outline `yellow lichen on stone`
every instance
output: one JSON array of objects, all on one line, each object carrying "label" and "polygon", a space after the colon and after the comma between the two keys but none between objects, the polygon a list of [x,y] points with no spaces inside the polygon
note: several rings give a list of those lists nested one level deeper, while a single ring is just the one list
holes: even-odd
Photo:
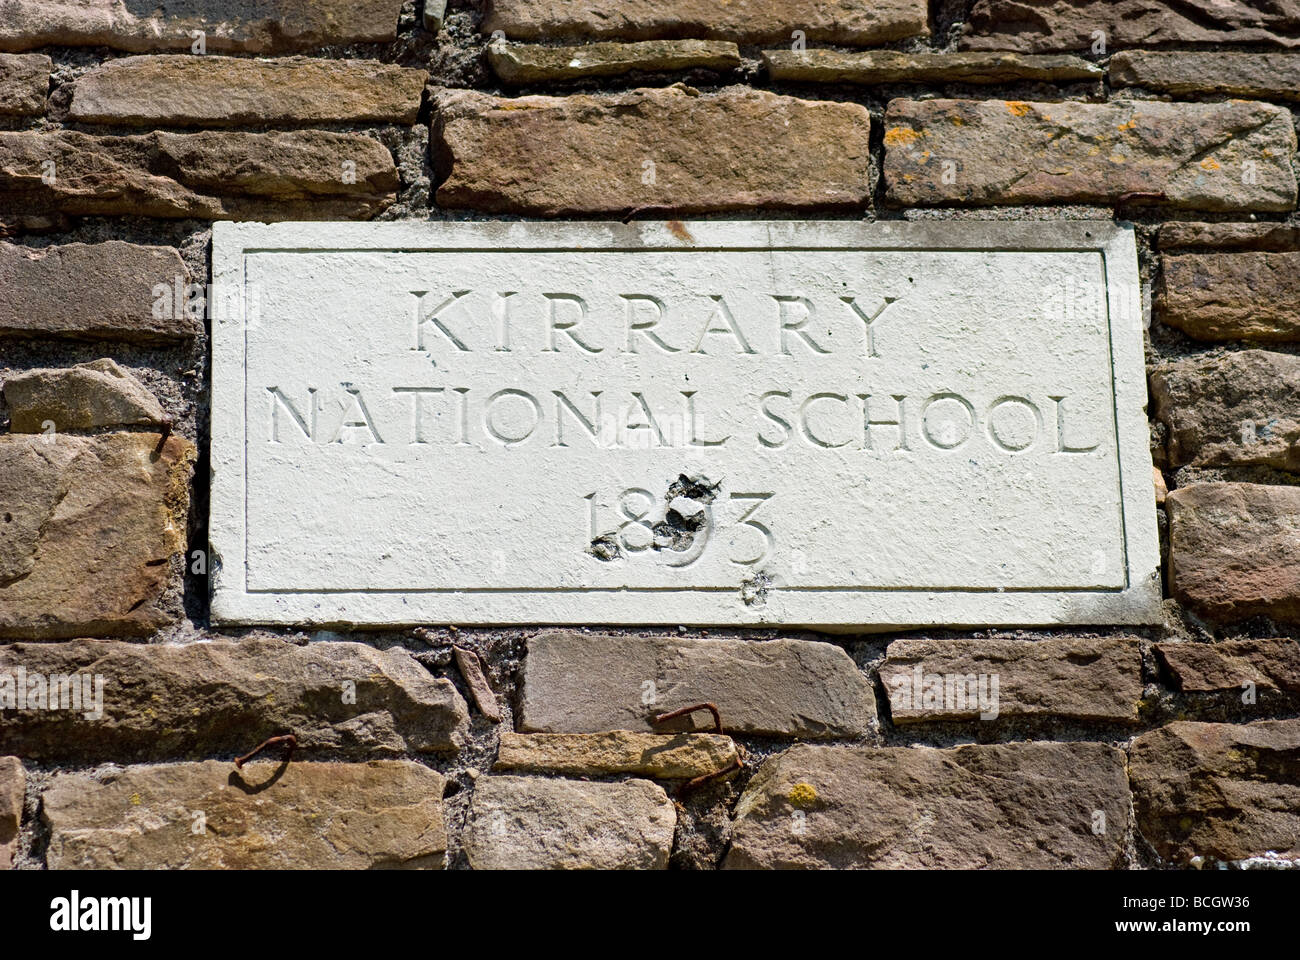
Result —
[{"label": "yellow lichen on stone", "polygon": [[817,791],[810,783],[800,782],[792,787],[788,794],[788,799],[794,806],[801,807],[808,806],[817,801],[818,797]]}]

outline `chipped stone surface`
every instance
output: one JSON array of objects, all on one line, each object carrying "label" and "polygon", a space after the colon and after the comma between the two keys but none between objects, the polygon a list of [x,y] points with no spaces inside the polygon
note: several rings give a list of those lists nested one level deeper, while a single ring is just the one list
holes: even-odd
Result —
[{"label": "chipped stone surface", "polygon": [[367,60],[339,61],[298,57],[262,61],[218,56],[171,55],[129,57],[108,61],[77,78],[69,116],[77,122],[141,126],[157,125],[215,127],[272,124],[381,123],[415,123],[428,73]]},{"label": "chipped stone surface", "polygon": [[[650,716],[702,701],[716,703],[727,733],[810,738],[855,738],[867,734],[875,718],[875,698],[870,682],[843,650],[830,644],[799,640],[750,641],[619,637],[555,630],[529,640],[521,699],[520,727],[526,731],[579,733],[621,729],[641,731],[708,730],[713,722],[706,712],[656,727],[649,722]],[[654,684],[654,702],[648,705],[642,700],[647,682]]]},{"label": "chipped stone surface", "polygon": [[8,869],[12,864],[17,848],[24,803],[26,780],[24,768],[17,757],[0,756],[0,870]]},{"label": "chipped stone surface", "polygon": [[997,84],[1024,81],[1049,82],[1072,82],[1101,79],[1106,71],[1089,61],[1074,56],[1025,56],[1011,53],[989,54],[933,54],[883,50],[857,53],[815,49],[806,51],[778,50],[763,51],[762,58],[769,74],[775,80],[862,84],[909,83],[948,83]]},{"label": "chipped stone surface", "polygon": [[1180,44],[1254,44],[1290,48],[1300,47],[1300,12],[1292,4],[1232,2],[1219,0],[1004,0],[976,0],[961,45],[965,49],[1014,50],[1026,52],[1087,51],[1093,48],[1095,31],[1103,31],[1109,50]]},{"label": "chipped stone surface", "polygon": [[154,311],[156,286],[184,289],[192,280],[177,250],[169,247],[141,246],[114,240],[93,244],[79,243],[33,248],[0,241],[0,288],[6,291],[0,302],[0,336],[41,337],[52,336],[153,342],[194,337],[202,326],[183,310]]},{"label": "chipped stone surface", "polygon": [[60,762],[142,761],[240,755],[269,737],[291,732],[299,739],[299,758],[332,757],[369,758],[377,756],[459,750],[469,729],[466,705],[449,680],[434,677],[402,648],[381,651],[363,643],[320,642],[299,646],[278,639],[252,638],[177,645],[151,645],[106,641],[0,645],[0,672],[14,675],[19,668],[46,677],[70,675],[103,678],[103,716],[87,719],[90,703],[78,710],[16,712],[0,715],[0,750],[22,751],[25,756]]},{"label": "chipped stone surface", "polygon": [[895,723],[932,722],[1026,717],[1053,718],[1084,722],[1136,722],[1142,693],[1141,658],[1138,638],[1064,637],[1029,641],[1002,638],[958,639],[900,639],[889,644],[880,672]]},{"label": "chipped stone surface", "polygon": [[1154,648],[1160,663],[1179,691],[1186,693],[1197,693],[1230,691],[1240,693],[1244,684],[1251,683],[1259,694],[1274,691],[1300,693],[1300,642],[1290,638],[1259,639],[1255,638],[1241,638],[1210,643],[1182,642],[1157,643]]},{"label": "chipped stone surface", "polygon": [[0,435],[0,521],[7,535],[0,542],[0,639],[50,639],[83,636],[148,634],[173,619],[158,604],[171,575],[168,560],[185,547],[189,501],[189,481],[196,450],[187,440],[150,433],[119,433],[90,438],[64,435]]},{"label": "chipped stone surface", "polygon": [[157,399],[133,376],[110,359],[105,358],[69,368],[28,370],[11,376],[0,385],[10,411],[10,430],[15,433],[43,433],[51,423],[54,430],[64,431],[126,426],[161,425],[167,417]]},{"label": "chipped stone surface", "polygon": [[[1113,869],[1121,863],[1130,814],[1123,753],[1106,744],[1033,742],[938,749],[930,747],[859,747],[799,745],[766,760],[737,803],[731,845],[723,866],[732,869],[846,868],[935,869],[1015,868],[1020,869]],[[1094,832],[1098,810],[1104,818],[1104,831]]]},{"label": "chipped stone surface", "polygon": [[569,0],[491,0],[482,28],[486,34],[502,29],[510,39],[551,40],[562,37],[601,39],[644,40],[680,37],[729,40],[739,43],[765,43],[788,42],[793,30],[803,30],[808,41],[853,45],[872,45],[929,34],[927,0],[745,0],[741,3],[720,3],[716,0],[622,0],[596,5],[574,3]]},{"label": "chipped stone surface", "polygon": [[506,776],[483,776],[475,784],[463,845],[473,870],[595,869],[666,869],[677,819],[673,805],[661,787],[643,779],[612,783]]},{"label": "chipped stone surface", "polygon": [[520,734],[507,731],[502,733],[499,754],[493,769],[582,776],[628,774],[661,779],[689,779],[718,773],[734,765],[738,758],[736,746],[730,737],[713,734],[684,733],[665,735],[616,730],[599,733],[578,734],[534,733]]},{"label": "chipped stone surface", "polygon": [[44,114],[53,64],[49,57],[41,54],[20,55],[0,53],[0,116],[31,116]]},{"label": "chipped stone surface", "polygon": [[[78,215],[124,215],[175,218],[278,220],[366,219],[389,205],[395,197],[399,177],[391,154],[381,143],[362,135],[311,130],[258,133],[212,131],[184,134],[161,132],[122,136],[101,136],[66,130],[46,132],[20,131],[0,132],[0,207]],[[346,163],[354,164],[354,183],[343,176]],[[42,177],[52,160],[55,177]]]},{"label": "chipped stone surface", "polygon": [[1183,248],[1205,248],[1223,250],[1259,250],[1280,252],[1300,250],[1300,226],[1274,222],[1241,223],[1233,222],[1206,223],[1202,222],[1175,221],[1161,224],[1157,232],[1157,245],[1162,251]]},{"label": "chipped stone surface", "polygon": [[1203,483],[1171,491],[1166,502],[1170,520],[1169,588],[1173,596],[1200,614],[1215,621],[1237,620],[1263,615],[1282,623],[1300,623],[1300,487],[1239,483]]},{"label": "chipped stone surface", "polygon": [[1135,738],[1129,752],[1129,769],[1138,829],[1162,857],[1184,864],[1196,856],[1233,861],[1272,852],[1286,858],[1300,857],[1300,720],[1273,720],[1241,725],[1179,721]]},{"label": "chipped stone surface", "polygon": [[1116,86],[1136,86],[1177,95],[1222,94],[1239,97],[1292,100],[1300,99],[1300,62],[1291,54],[1180,51],[1176,52],[1118,51],[1108,63],[1109,82]]},{"label": "chipped stone surface", "polygon": [[1168,426],[1167,453],[1170,466],[1267,466],[1300,473],[1300,357],[1262,350],[1238,350],[1216,357],[1182,360],[1153,369],[1150,378],[1155,417]]},{"label": "chipped stone surface", "polygon": [[[443,867],[447,839],[442,810],[443,776],[412,761],[379,760],[361,764],[255,761],[237,771],[230,762],[212,762],[138,766],[56,776],[42,796],[42,817],[50,832],[47,862],[50,869],[414,869]],[[202,817],[202,830],[193,829],[196,814]]]},{"label": "chipped stone surface", "polygon": [[491,43],[487,50],[488,60],[500,80],[513,84],[620,75],[634,71],[663,72],[703,68],[717,70],[733,70],[742,66],[739,50],[735,43],[723,41],[691,40],[656,40],[633,43],[606,42],[557,47],[534,44]]},{"label": "chipped stone surface", "polygon": [[509,99],[461,89],[436,93],[433,133],[435,159],[442,159],[451,172],[437,191],[438,206],[543,216],[622,213],[644,207],[675,214],[752,210],[759,205],[774,209],[858,209],[869,203],[869,111],[855,104],[809,101],[738,87],[703,94],[679,85],[664,89],[642,89],[607,95],[533,96]]},{"label": "chipped stone surface", "polygon": [[1246,252],[1242,253],[1191,253],[1162,256],[1160,290],[1156,313],[1161,322],[1177,328],[1198,340],[1219,341],[1245,339],[1260,342],[1300,341],[1300,252]]},{"label": "chipped stone surface", "polygon": [[1108,103],[953,100],[891,100],[885,115],[885,174],[890,202],[897,205],[1114,204],[1127,196],[1140,195],[1143,201],[1172,207],[1218,211],[1290,211],[1296,207],[1297,185],[1291,163],[1297,147],[1291,113],[1275,105],[1238,101],[1205,104],[1122,101]]},{"label": "chipped stone surface", "polygon": [[208,51],[256,53],[281,52],[342,43],[382,43],[394,40],[403,0],[279,0],[274,4],[232,4],[223,0],[190,0],[174,12],[129,0],[6,0],[0,27],[0,50],[26,50],[47,46],[107,46],[115,49],[144,53],[166,50],[190,50],[194,41],[192,31],[203,31]]}]

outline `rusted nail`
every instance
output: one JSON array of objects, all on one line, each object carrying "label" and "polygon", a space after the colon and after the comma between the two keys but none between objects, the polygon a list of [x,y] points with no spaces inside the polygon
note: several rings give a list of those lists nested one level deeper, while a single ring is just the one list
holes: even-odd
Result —
[{"label": "rusted nail", "polygon": [[499,723],[503,720],[496,697],[485,676],[480,659],[474,651],[453,645],[453,654],[458,667],[468,686],[471,694],[479,710],[492,722]]},{"label": "rusted nail", "polygon": [[730,774],[744,769],[744,764],[739,752],[739,745],[737,745],[738,752],[737,759],[730,765],[716,772],[699,776],[683,784],[679,791],[679,796],[695,790],[701,786]]},{"label": "rusted nail", "polygon": [[714,732],[719,734],[723,733],[722,723],[719,711],[716,705],[710,702],[703,702],[651,717],[651,724],[659,724],[680,717],[704,710],[708,710],[712,714],[715,726]]},{"label": "rusted nail", "polygon": [[160,455],[174,428],[174,420],[170,417],[161,421],[159,438],[154,451],[155,455]]},{"label": "rusted nail", "polygon": [[290,761],[297,746],[296,736],[290,734],[270,738],[246,755],[235,759],[234,764],[237,769],[241,769],[243,765],[269,747],[283,743],[287,743],[289,748],[285,758],[285,763]]}]

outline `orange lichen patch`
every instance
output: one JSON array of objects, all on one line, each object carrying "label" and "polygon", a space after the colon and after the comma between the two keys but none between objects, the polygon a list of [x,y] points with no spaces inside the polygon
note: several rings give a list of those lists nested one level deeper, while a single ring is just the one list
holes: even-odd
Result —
[{"label": "orange lichen patch", "polygon": [[886,146],[893,147],[901,147],[909,145],[920,139],[922,134],[914,129],[903,127],[892,127],[886,131],[884,141]]},{"label": "orange lichen patch", "polygon": [[1125,123],[1118,125],[1117,130],[1123,132],[1137,128],[1137,123],[1136,118],[1134,118]]},{"label": "orange lichen patch", "polygon": [[1028,114],[1031,109],[1028,103],[1021,101],[1007,101],[1006,105],[1009,112],[1018,117],[1022,117]]},{"label": "orange lichen patch", "polygon": [[1216,171],[1221,169],[1221,165],[1211,157],[1206,157],[1200,162],[1200,166],[1207,171]]}]

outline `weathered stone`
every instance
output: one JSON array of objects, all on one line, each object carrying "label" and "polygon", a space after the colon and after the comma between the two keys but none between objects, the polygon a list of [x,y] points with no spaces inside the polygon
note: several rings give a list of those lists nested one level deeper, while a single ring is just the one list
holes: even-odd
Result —
[{"label": "weathered stone", "polygon": [[1200,340],[1218,341],[1242,339],[1267,342],[1300,340],[1300,253],[1251,252],[1167,255],[1161,257],[1161,288],[1157,303],[1159,320]]},{"label": "weathered stone", "polygon": [[1273,852],[1287,858],[1300,857],[1300,720],[1276,720],[1241,725],[1179,721],[1136,738],[1129,751],[1129,769],[1137,823],[1141,833],[1163,858],[1184,863],[1197,856],[1226,860],[1237,860]]},{"label": "weathered stone", "polygon": [[882,50],[857,53],[814,49],[802,51],[782,50],[764,51],[762,57],[770,76],[776,80],[861,84],[868,85],[891,83],[945,83],[997,84],[1021,81],[1066,82],[1098,80],[1105,75],[1101,67],[1081,58],[1072,56],[1023,56],[1016,54],[932,54]]},{"label": "weathered stone", "polygon": [[1225,250],[1258,250],[1283,252],[1300,250],[1300,227],[1276,222],[1239,223],[1235,222],[1208,223],[1177,221],[1162,224],[1158,231],[1157,245],[1163,250],[1182,248],[1207,248]]},{"label": "weathered stone", "polygon": [[689,734],[661,735],[617,730],[590,734],[520,734],[503,731],[495,769],[545,773],[550,772],[574,776],[599,776],[611,774],[629,774],[662,779],[688,779],[718,773],[734,765],[739,757],[731,737],[712,734]]},{"label": "weathered stone", "polygon": [[485,717],[495,723],[501,722],[503,718],[496,696],[487,680],[480,658],[474,651],[457,646],[453,650],[454,658],[476,706]]},{"label": "weathered stone", "polygon": [[1150,101],[1118,101],[1109,103],[954,100],[891,100],[886,112],[885,171],[890,202],[902,205],[1076,204],[1081,203],[1116,204],[1128,196],[1177,208],[1225,211],[1235,210],[1290,211],[1296,207],[1297,185],[1291,164],[1297,145],[1291,113],[1275,105],[1240,101],[1217,103],[1169,103]]},{"label": "weathered stone", "polygon": [[1123,754],[1105,743],[1031,743],[968,745],[953,749],[798,745],[765,761],[737,804],[731,847],[723,866],[730,868],[941,868],[1110,869],[1121,863],[1131,813]]},{"label": "weathered stone", "polygon": [[1170,522],[1169,578],[1172,595],[1207,618],[1222,621],[1262,615],[1280,622],[1300,622],[1300,487],[1237,483],[1194,484],[1171,492],[1166,501]]},{"label": "weathered stone", "polygon": [[[873,686],[843,650],[830,644],[799,640],[752,641],[622,637],[559,631],[542,634],[529,640],[521,699],[520,728],[527,731],[577,733],[613,730],[657,731],[709,729],[712,722],[707,712],[656,726],[650,723],[651,716],[704,700],[716,704],[728,733],[809,738],[853,738],[865,736],[876,716]],[[653,701],[645,703],[646,683],[653,683]]]},{"label": "weathered stone", "polygon": [[423,0],[423,21],[425,29],[435,34],[441,29],[446,14],[446,0]]},{"label": "weathered stone", "polygon": [[1155,417],[1167,426],[1166,452],[1171,466],[1268,466],[1300,473],[1300,357],[1261,350],[1243,350],[1205,359],[1195,358],[1164,365],[1152,371],[1150,381]]},{"label": "weathered stone", "polygon": [[8,869],[12,864],[17,849],[25,795],[25,771],[17,757],[0,757],[0,870]]},{"label": "weathered stone", "polygon": [[894,723],[1030,717],[1046,717],[1082,721],[1136,722],[1142,691],[1140,647],[1137,638],[1064,637],[1033,641],[999,638],[962,640],[904,639],[891,642],[879,672],[891,705]]},{"label": "weathered stone", "polygon": [[665,89],[642,89],[612,95],[538,96],[504,99],[470,91],[446,91],[438,95],[432,134],[449,176],[436,193],[440,206],[548,216],[625,212],[639,208],[682,214],[756,209],[858,209],[870,200],[869,111],[855,104],[807,101],[739,87],[705,95],[680,85]]},{"label": "weathered stone", "polygon": [[44,114],[53,64],[48,56],[35,54],[29,55],[0,54],[0,116],[30,116]]},{"label": "weathered stone", "polygon": [[728,40],[739,43],[788,43],[794,30],[804,31],[807,41],[851,45],[873,45],[929,33],[927,0],[747,0],[737,3],[708,0],[620,0],[600,5],[576,4],[566,0],[491,0],[482,28],[485,33],[502,30],[512,39],[550,40],[562,37],[631,40],[689,37]]},{"label": "weathered stone", "polygon": [[1156,655],[1178,691],[1186,693],[1219,692],[1229,691],[1240,693],[1246,683],[1253,684],[1257,694],[1280,691],[1300,694],[1300,643],[1290,638],[1266,639],[1245,638],[1211,643],[1175,642],[1155,644]]},{"label": "weathered stone", "polygon": [[1113,86],[1137,86],[1179,95],[1210,93],[1252,98],[1300,100],[1300,61],[1293,54],[1272,54],[1229,52],[1189,52],[1118,51],[1110,60],[1108,66],[1109,80]]},{"label": "weathered stone", "polygon": [[87,720],[94,707],[83,699],[80,709],[45,710],[39,707],[0,716],[0,751],[11,749],[30,757],[56,762],[147,761],[241,754],[269,737],[291,731],[298,739],[301,757],[355,757],[458,750],[469,726],[465,704],[449,680],[434,677],[400,647],[382,651],[361,643],[323,642],[299,646],[276,639],[253,638],[240,641],[164,645],[95,641],[0,645],[0,676],[15,676],[21,667],[30,676],[93,676],[104,680],[103,716]]},{"label": "weathered stone", "polygon": [[488,46],[488,59],[496,75],[505,82],[519,84],[534,82],[621,75],[634,71],[661,72],[693,69],[734,70],[742,63],[737,44],[722,41],[682,40],[660,40],[635,43],[618,43],[610,42],[558,47],[528,44],[493,43]]},{"label": "weathered stone", "polygon": [[1165,503],[1168,495],[1168,487],[1160,467],[1153,467],[1153,483],[1157,505],[1162,507]]},{"label": "weathered stone", "polygon": [[45,337],[49,335],[91,339],[116,339],[147,342],[194,337],[201,329],[199,322],[182,311],[173,311],[170,297],[165,310],[156,309],[155,287],[185,288],[191,277],[178,252],[174,248],[139,246],[119,241],[33,248],[0,242],[0,288],[6,292],[0,299],[0,336]]},{"label": "weathered stone", "polygon": [[972,9],[966,34],[960,44],[968,49],[1035,51],[1093,50],[1099,30],[1108,49],[1195,43],[1218,44],[1258,44],[1292,48],[1300,45],[1300,11],[1291,3],[1252,3],[1217,0],[1005,0],[978,0]]},{"label": "weathered stone", "polygon": [[81,215],[127,215],[175,218],[282,220],[365,219],[392,203],[399,179],[391,153],[380,142],[361,135],[310,130],[262,133],[208,132],[181,134],[162,132],[125,136],[98,136],[62,129],[54,132],[0,131],[0,207]]},{"label": "weathered stone", "polygon": [[473,869],[666,869],[675,829],[676,811],[662,788],[644,779],[612,783],[507,776],[479,777],[474,788],[464,842],[466,856]]},{"label": "weathered stone", "polygon": [[138,425],[160,425],[168,418],[157,399],[134,377],[110,359],[101,359],[69,368],[31,370],[10,376],[1,386],[10,410],[10,430],[15,433],[42,433],[50,423],[55,431],[63,431]]},{"label": "weathered stone", "polygon": [[435,771],[411,761],[378,760],[363,764],[255,761],[237,772],[228,761],[141,766],[56,776],[42,796],[42,818],[51,831],[46,861],[50,869],[319,869],[436,868],[445,865],[446,838],[442,802],[445,779]]},{"label": "weathered stone", "polygon": [[0,28],[0,50],[25,50],[48,46],[103,46],[134,52],[193,49],[195,31],[202,31],[208,52],[280,52],[347,43],[386,43],[395,39],[402,0],[278,0],[273,4],[230,3],[225,0],[189,0],[171,14],[165,8],[126,0],[5,0]]},{"label": "weathered stone", "polygon": [[129,57],[106,62],[77,79],[69,115],[72,120],[89,123],[218,127],[270,124],[362,123],[385,122],[412,124],[417,118],[428,73],[367,60],[338,61],[296,57],[273,60],[259,60],[214,56],[171,55]]},{"label": "weathered stone", "polygon": [[80,636],[148,634],[172,619],[157,605],[171,575],[168,560],[185,547],[191,467],[197,454],[191,442],[175,436],[165,439],[154,433],[123,433],[88,438],[64,435],[0,435],[0,525],[6,534],[0,541],[0,638],[50,639]]}]

